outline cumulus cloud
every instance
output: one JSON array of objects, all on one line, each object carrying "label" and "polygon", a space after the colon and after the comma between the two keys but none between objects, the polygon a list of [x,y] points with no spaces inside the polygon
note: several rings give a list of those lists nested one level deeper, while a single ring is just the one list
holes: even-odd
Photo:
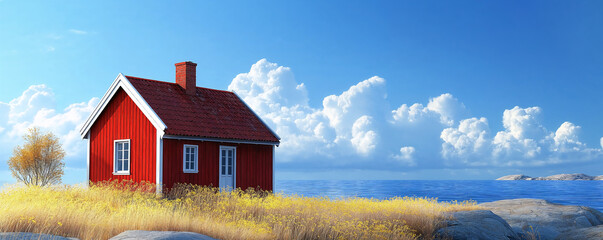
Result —
[{"label": "cumulus cloud", "polygon": [[0,102],[0,138],[3,141],[0,153],[4,159],[8,159],[8,155],[16,144],[20,144],[22,141],[21,137],[26,133],[28,128],[34,127],[38,127],[45,131],[50,131],[59,137],[67,154],[67,160],[80,160],[85,159],[85,151],[86,147],[84,142],[79,135],[79,129],[87,117],[98,103],[98,99],[94,98],[86,102],[72,104],[63,110],[59,111],[55,109],[55,97],[51,89],[45,85],[32,85],[18,97],[6,103]]},{"label": "cumulus cloud", "polygon": [[366,156],[373,152],[377,145],[378,144],[377,139],[378,137],[376,132],[371,129],[371,117],[364,115],[355,121],[352,127],[352,137],[350,141],[358,153]]},{"label": "cumulus cloud", "polygon": [[307,90],[304,83],[297,82],[291,69],[263,59],[252,65],[249,72],[236,75],[228,89],[238,93],[282,138],[281,146],[277,150],[277,162],[303,162],[309,159],[327,159],[330,163],[339,162],[338,166],[373,167],[372,161],[388,161],[401,169],[410,167],[423,168],[441,168],[443,164],[455,168],[493,166],[535,166],[576,161],[588,161],[602,157],[601,149],[589,148],[579,140],[580,127],[568,122],[564,123],[554,132],[547,130],[540,119],[542,110],[538,107],[504,109],[502,121],[504,129],[500,131],[492,131],[485,117],[470,117],[466,106],[449,92],[428,99],[426,103],[401,104],[393,110],[389,108],[390,104],[387,98],[386,80],[377,76],[361,81],[342,92],[326,96],[322,101],[322,106],[317,108],[310,107]]},{"label": "cumulus cloud", "polygon": [[466,109],[464,104],[460,102],[449,93],[445,93],[435,98],[431,98],[427,106],[427,109],[438,114],[442,123],[450,126],[454,124],[457,119],[466,115],[467,113]]},{"label": "cumulus cloud", "polygon": [[415,166],[417,165],[414,157],[415,149],[414,147],[410,146],[405,146],[400,148],[400,153],[396,155],[393,155],[393,158],[408,166]]},{"label": "cumulus cloud", "polygon": [[472,160],[476,159],[475,157],[484,158],[490,148],[489,133],[490,132],[487,119],[482,117],[483,118],[471,118],[462,120],[457,128],[446,128],[441,133],[441,138],[444,142],[442,145],[442,154],[445,159],[459,159],[464,163],[468,165],[487,165],[482,162],[468,161],[471,159],[465,156],[472,155]]},{"label": "cumulus cloud", "polygon": [[387,97],[386,80],[377,76],[359,82],[343,92],[327,96],[323,99],[321,108],[313,108],[309,106],[308,93],[303,83],[298,83],[290,69],[262,59],[253,65],[248,73],[241,73],[234,78],[228,89],[238,93],[282,138],[281,146],[277,149],[277,161],[287,162],[326,158],[331,162],[358,166],[354,163],[384,160],[403,167],[438,166],[434,162],[440,159],[440,133],[444,128],[455,124],[459,119],[467,114],[465,106],[451,94],[446,93],[430,99],[425,103],[403,104],[395,110],[391,110]]},{"label": "cumulus cloud", "polygon": [[392,111],[394,122],[402,124],[415,124],[427,121],[431,121],[434,119],[438,119],[441,124],[445,126],[452,126],[459,118],[463,117],[468,113],[463,103],[459,102],[451,93],[445,93],[437,97],[429,99],[429,101],[426,107],[419,103],[415,103],[409,107],[407,104],[403,104],[397,109]]},{"label": "cumulus cloud", "polygon": [[282,137],[282,142],[278,152],[281,161],[287,161],[295,157],[299,158],[303,155],[308,157],[316,155],[331,157],[340,156],[349,156],[353,153],[363,156],[367,156],[374,151],[377,146],[379,131],[372,122],[384,119],[384,112],[387,108],[386,104],[385,79],[374,77],[360,82],[338,95],[331,95],[323,98],[323,108],[311,108],[308,103],[307,91],[304,84],[296,81],[290,68],[280,66],[263,59],[253,65],[248,73],[241,73],[234,78],[228,89],[235,92],[244,100]]},{"label": "cumulus cloud", "polygon": [[540,117],[542,110],[538,107],[521,108],[517,106],[513,108],[505,110],[503,114],[503,121],[504,130],[497,132],[493,138],[488,138],[489,130],[486,118],[479,119],[474,118],[462,120],[458,127],[448,128],[443,131],[441,137],[444,142],[442,146],[442,154],[445,159],[459,161],[469,165],[519,166],[540,166],[548,164],[556,164],[568,162],[579,162],[588,161],[603,157],[603,152],[599,149],[588,148],[585,144],[579,141],[579,135],[580,127],[570,122],[565,122],[554,132],[549,131],[542,125]]},{"label": "cumulus cloud", "polygon": [[553,140],[554,138],[555,146],[554,151],[566,152],[577,151],[581,151],[586,147],[585,144],[579,141],[579,134],[581,127],[577,126],[570,122],[564,122],[557,130],[554,135]]}]

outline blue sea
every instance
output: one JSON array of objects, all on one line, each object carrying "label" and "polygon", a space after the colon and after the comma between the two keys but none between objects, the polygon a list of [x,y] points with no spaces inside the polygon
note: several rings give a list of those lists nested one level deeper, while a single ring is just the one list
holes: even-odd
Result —
[{"label": "blue sea", "polygon": [[275,192],[281,192],[287,194],[296,194],[306,196],[325,196],[330,198],[355,197],[386,199],[399,196],[425,197],[436,198],[440,201],[456,201],[473,200],[479,203],[495,201],[504,199],[525,198],[531,198],[544,199],[554,203],[573,205],[589,206],[603,212],[603,181],[505,181],[483,180],[281,180],[275,182]]}]

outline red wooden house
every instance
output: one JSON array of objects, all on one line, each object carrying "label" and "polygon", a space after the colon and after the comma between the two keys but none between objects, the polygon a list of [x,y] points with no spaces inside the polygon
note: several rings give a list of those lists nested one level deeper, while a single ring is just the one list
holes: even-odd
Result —
[{"label": "red wooden house", "polygon": [[191,62],[176,63],[176,82],[172,83],[127,76],[119,74],[83,126],[80,132],[83,138],[88,140],[88,180],[92,182],[107,180],[122,180],[145,181],[157,184],[159,192],[164,187],[170,188],[176,183],[188,183],[245,189],[249,187],[273,190],[274,182],[274,148],[279,145],[280,138],[233,92],[196,87],[196,64]]}]

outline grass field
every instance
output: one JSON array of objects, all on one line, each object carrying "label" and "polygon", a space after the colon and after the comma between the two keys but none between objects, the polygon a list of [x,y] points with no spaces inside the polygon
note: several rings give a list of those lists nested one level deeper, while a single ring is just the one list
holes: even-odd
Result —
[{"label": "grass field", "polygon": [[178,186],[161,198],[153,193],[154,186],[145,184],[121,183],[112,182],[97,185],[89,188],[78,186],[56,186],[48,188],[8,186],[0,194],[0,232],[28,232],[45,233],[83,239],[107,239],[126,230],[188,231],[202,233],[218,239],[433,239],[433,232],[446,217],[446,212],[478,209],[474,202],[448,203],[438,202],[434,199],[416,198],[395,198],[384,200],[357,198],[333,199],[275,194],[259,191],[240,191],[220,192],[214,188],[185,185]]}]

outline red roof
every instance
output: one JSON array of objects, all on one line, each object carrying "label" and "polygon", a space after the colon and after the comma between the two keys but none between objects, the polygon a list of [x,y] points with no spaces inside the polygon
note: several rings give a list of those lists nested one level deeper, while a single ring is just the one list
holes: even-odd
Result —
[{"label": "red roof", "polygon": [[175,83],[164,82],[134,77],[126,76],[131,83],[164,123],[167,127],[164,134],[171,135],[239,140],[274,142],[279,142],[279,139],[245,103],[233,92],[197,87],[195,95],[188,95],[182,87]]}]

